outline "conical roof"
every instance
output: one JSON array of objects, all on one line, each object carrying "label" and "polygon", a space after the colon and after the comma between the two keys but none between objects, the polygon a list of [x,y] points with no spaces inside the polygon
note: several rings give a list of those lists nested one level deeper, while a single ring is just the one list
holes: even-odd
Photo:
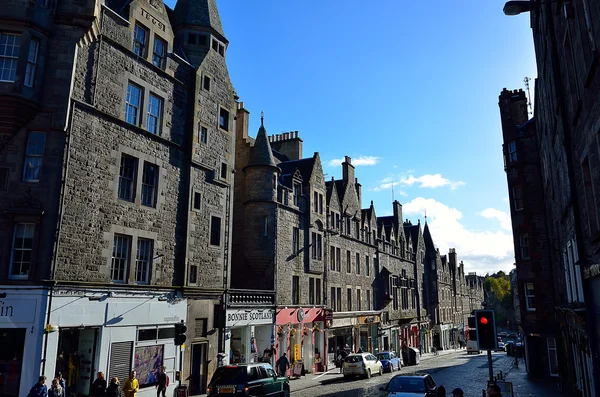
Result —
[{"label": "conical roof", "polygon": [[253,166],[271,166],[277,168],[267,136],[266,130],[264,126],[264,117],[261,113],[261,125],[258,131],[255,141],[254,146],[252,147],[248,164],[246,167]]},{"label": "conical roof", "polygon": [[177,2],[173,12],[173,26],[175,27],[179,25],[194,25],[206,28],[211,28],[225,38],[219,15],[218,9],[216,4],[216,0],[177,0]]}]

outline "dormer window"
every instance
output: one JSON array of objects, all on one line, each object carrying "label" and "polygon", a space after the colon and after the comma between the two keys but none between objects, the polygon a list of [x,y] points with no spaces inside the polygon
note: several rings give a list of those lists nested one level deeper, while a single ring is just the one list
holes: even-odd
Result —
[{"label": "dormer window", "polygon": [[302,192],[301,184],[297,183],[294,183],[293,188],[293,203],[294,205],[299,207],[300,206],[301,190]]},{"label": "dormer window", "polygon": [[212,49],[216,52],[217,52],[222,56],[224,56],[224,44],[213,38],[212,41]]},{"label": "dormer window", "polygon": [[163,40],[156,36],[154,37],[153,56],[153,64],[159,68],[164,69],[165,65],[166,51],[167,47],[167,43]]},{"label": "dormer window", "polygon": [[134,31],[133,52],[137,55],[141,57],[145,57],[147,44],[148,34],[148,30],[140,25],[136,23],[135,26]]}]

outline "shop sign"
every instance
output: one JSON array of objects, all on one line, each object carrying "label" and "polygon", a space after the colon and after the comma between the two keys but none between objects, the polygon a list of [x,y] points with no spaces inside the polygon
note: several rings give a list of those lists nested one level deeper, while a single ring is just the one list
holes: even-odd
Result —
[{"label": "shop sign", "polygon": [[361,323],[368,324],[379,323],[380,321],[380,320],[379,316],[361,316],[358,318],[358,322]]},{"label": "shop sign", "polygon": [[300,348],[299,344],[294,344],[294,361],[298,361],[300,358]]},{"label": "shop sign", "polygon": [[226,315],[226,326],[228,327],[241,326],[255,324],[271,324],[274,322],[275,314],[275,309],[238,309],[236,310],[227,310]]},{"label": "shop sign", "polygon": [[20,299],[16,300],[0,299],[0,323],[33,323],[35,319],[35,314],[37,311],[35,299]]},{"label": "shop sign", "polygon": [[364,322],[368,324],[373,323],[375,322],[375,318],[373,317],[366,317]]}]

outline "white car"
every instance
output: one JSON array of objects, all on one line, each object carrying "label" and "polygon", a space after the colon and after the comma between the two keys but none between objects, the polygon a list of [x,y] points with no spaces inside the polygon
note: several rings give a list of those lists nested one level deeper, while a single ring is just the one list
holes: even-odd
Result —
[{"label": "white car", "polygon": [[343,365],[342,372],[345,378],[352,376],[363,376],[370,378],[372,374],[376,374],[383,375],[383,367],[381,362],[371,353],[357,353],[348,355],[344,360]]},{"label": "white car", "polygon": [[480,354],[481,352],[478,347],[478,345],[477,341],[468,340],[467,343],[466,348],[467,346],[467,354],[475,353]]}]

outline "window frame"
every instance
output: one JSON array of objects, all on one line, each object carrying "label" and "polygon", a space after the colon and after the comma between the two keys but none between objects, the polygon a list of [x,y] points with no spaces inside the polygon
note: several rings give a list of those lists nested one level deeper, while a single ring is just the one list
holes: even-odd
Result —
[{"label": "window frame", "polygon": [[346,301],[347,306],[347,310],[348,312],[352,311],[352,288],[348,287],[347,288],[347,303]]},{"label": "window frame", "polygon": [[[111,257],[110,274],[111,282],[114,283],[124,284],[128,282],[129,278],[129,268],[131,264],[131,251],[132,247],[133,237],[130,235],[119,233],[115,233],[113,237],[113,244]],[[125,257],[121,257],[117,258],[115,254],[117,250],[117,239],[121,239],[127,244],[126,247]],[[118,260],[123,261],[124,268],[123,269],[123,279],[118,279],[113,276],[120,271],[118,269],[115,270],[115,262]]]},{"label": "window frame", "polygon": [[[157,201],[158,185],[158,175],[160,169],[158,165],[151,163],[144,160],[142,170],[142,188],[141,190],[140,205],[152,208],[156,208]],[[147,167],[154,169],[154,180],[152,184],[147,183],[146,176],[146,171]],[[149,197],[146,191],[147,189],[151,189],[150,195],[151,201],[150,203],[145,203],[145,197]]]},{"label": "window frame", "polygon": [[[13,41],[10,47],[12,48],[10,56],[6,51],[9,47],[7,38],[7,44],[5,47],[5,53],[0,55],[0,60],[4,59],[8,61],[12,65],[8,68],[4,68],[0,69],[0,82],[4,82],[13,83],[16,81],[16,75],[18,67],[20,50],[21,45],[22,35],[20,34],[5,32],[0,32],[0,42],[4,36],[13,36]],[[2,79],[3,71],[8,69],[8,79]],[[15,41],[19,41],[17,45],[15,45]],[[16,56],[13,55],[15,51],[16,48]]]},{"label": "window frame", "polygon": [[[202,77],[202,88],[204,91],[211,92],[212,79],[211,76],[207,75],[208,74],[203,74]],[[208,84],[208,88],[207,86]]]},{"label": "window frame", "polygon": [[531,253],[529,249],[530,246],[529,241],[529,237],[528,233],[521,233],[519,236],[519,242],[520,256],[522,260],[529,260],[531,257]]},{"label": "window frame", "polygon": [[524,204],[523,189],[522,185],[516,185],[512,187],[513,197],[513,209],[516,211],[520,211],[524,209]]},{"label": "window frame", "polygon": [[[231,114],[227,109],[222,106],[219,106],[219,111],[217,123],[218,128],[223,131],[228,132],[230,131],[231,124],[230,121]],[[226,115],[228,117],[223,117]]]},{"label": "window frame", "polygon": [[[39,53],[40,41],[38,38],[32,37],[30,40],[29,47],[27,55],[26,67],[26,71],[24,81],[24,85],[28,87],[33,88],[35,84],[37,61]],[[35,48],[32,61],[32,47],[35,42]]]},{"label": "window frame", "polygon": [[292,229],[292,254],[294,255],[298,255],[300,251],[300,230],[299,228],[294,226]]},{"label": "window frame", "polygon": [[[133,35],[132,52],[138,56],[145,59],[147,55],[148,45],[150,33],[150,29],[147,28],[137,20],[134,24]],[[139,31],[144,33],[144,42],[142,43],[137,40],[137,35],[138,29],[139,27]],[[136,47],[137,43],[141,43],[142,44]],[[141,52],[138,52],[138,50],[141,46]]]},{"label": "window frame", "polygon": [[207,144],[208,138],[208,128],[202,125],[200,125],[198,131],[198,142],[200,143]]},{"label": "window frame", "polygon": [[[151,91],[148,96],[146,116],[146,130],[154,135],[161,136],[163,119],[164,105],[164,99]],[[152,113],[155,109],[156,114]],[[154,106],[157,104],[159,106]]]},{"label": "window frame", "polygon": [[[40,181],[43,164],[43,158],[45,149],[46,133],[41,131],[31,131],[28,136],[28,137],[24,160],[22,180],[23,182],[36,183]],[[28,177],[28,170],[33,170],[34,174],[32,177]],[[41,142],[32,141],[32,137],[39,137]],[[36,164],[29,167],[30,162],[34,160]],[[37,149],[36,153],[32,153],[29,151],[33,151]],[[35,175],[35,171],[37,168],[37,175]],[[33,147],[32,144],[39,144]]]},{"label": "window frame", "polygon": [[[29,278],[32,270],[32,265],[35,263],[34,258],[35,234],[36,224],[33,222],[16,222],[13,227],[13,233],[11,246],[8,279],[13,280],[25,280]],[[15,267],[15,257],[16,251],[22,252],[29,251],[29,256],[28,269],[26,274],[12,274]],[[19,226],[24,226],[26,232],[30,227],[32,228],[31,237],[24,236],[21,246],[22,247],[16,248],[15,244],[17,240],[17,233]],[[24,243],[25,239],[31,239],[31,247],[27,248]],[[20,273],[22,270],[22,265],[27,262],[20,261]]]},{"label": "window frame", "polygon": [[[154,246],[154,241],[151,239],[139,237],[137,238],[136,251],[135,265],[134,274],[134,282],[137,284],[143,284],[145,285],[150,284],[151,280]],[[140,244],[147,244],[147,249],[149,250],[147,258],[140,259]],[[145,266],[145,278],[141,280],[137,278],[140,272],[139,266]]]},{"label": "window frame", "polygon": [[[166,66],[166,59],[168,51],[168,42],[156,34],[154,34],[153,46],[152,57],[152,64],[162,70],[164,70]],[[162,45],[163,53],[161,54],[156,52],[157,42]],[[157,57],[158,59],[158,66],[156,62]]]},{"label": "window frame", "polygon": [[[299,276],[295,275],[292,275],[292,283],[291,296],[291,300],[293,305],[299,305],[300,303],[300,280]],[[301,308],[298,310],[302,310]]]},{"label": "window frame", "polygon": [[[117,194],[117,199],[129,202],[134,203],[136,198],[137,176],[139,164],[139,160],[137,157],[130,155],[126,153],[121,153],[121,158],[120,158],[118,179]],[[131,167],[131,178],[123,175],[124,163],[124,159],[128,158],[133,162],[133,167]],[[129,198],[123,197],[121,192],[125,189],[121,184],[128,183],[130,186],[131,197]]]},{"label": "window frame", "polygon": [[[209,245],[214,248],[221,247],[222,243],[222,235],[223,231],[222,218],[220,217],[215,215],[211,215],[210,231],[209,236]],[[213,234],[213,229],[216,225],[215,224],[214,219],[218,219],[218,235],[217,237],[217,233]],[[215,238],[218,237],[218,242],[215,243],[214,237]]]},{"label": "window frame", "polygon": [[309,277],[309,301],[309,305],[314,305],[315,303],[315,278],[311,277]]},{"label": "window frame", "polygon": [[[559,375],[558,366],[559,368],[558,361],[558,356],[556,340],[554,337],[547,337],[546,345],[547,345],[548,362],[549,370],[549,375],[553,377],[558,377]],[[552,372],[552,354],[554,357],[554,359],[556,363],[556,372]],[[551,345],[550,341],[552,341],[555,347],[551,347]]]},{"label": "window frame", "polygon": [[515,139],[512,141],[508,142],[508,164],[510,164],[514,163],[518,161],[517,147],[517,143]]},{"label": "window frame", "polygon": [[[536,311],[535,302],[535,289],[534,284],[530,282],[530,283],[523,283],[524,293],[525,307],[528,312],[532,312]],[[530,300],[531,298],[532,302],[530,304]],[[530,286],[532,288],[527,288]]]},{"label": "window frame", "polygon": [[[126,91],[125,106],[124,119],[127,123],[135,126],[140,127],[142,120],[142,114],[141,110],[143,105],[144,93],[144,88],[128,79]],[[134,94],[130,90],[131,87],[137,89],[139,94],[137,95],[138,101],[136,106],[130,101]],[[133,122],[129,121],[129,116],[131,116],[130,109],[135,109],[135,112],[132,117],[134,118]]]},{"label": "window frame", "polygon": [[[202,194],[195,190],[192,193],[192,197],[191,202],[192,206],[192,210],[196,212],[200,212],[202,209]],[[198,202],[198,206],[196,206],[197,201]]]}]

